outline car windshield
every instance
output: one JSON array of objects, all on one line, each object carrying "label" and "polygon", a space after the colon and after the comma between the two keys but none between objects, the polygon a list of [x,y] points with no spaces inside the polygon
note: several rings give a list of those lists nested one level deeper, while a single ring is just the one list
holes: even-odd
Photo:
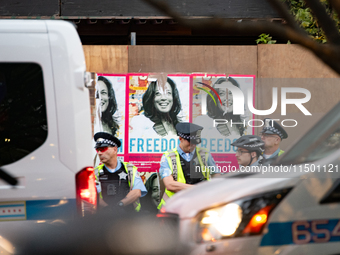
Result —
[{"label": "car windshield", "polygon": [[335,107],[322,118],[316,125],[293,146],[288,152],[284,154],[280,161],[278,163],[283,165],[292,164],[299,164],[308,162],[312,162],[323,158],[328,156],[340,148],[340,102]]}]

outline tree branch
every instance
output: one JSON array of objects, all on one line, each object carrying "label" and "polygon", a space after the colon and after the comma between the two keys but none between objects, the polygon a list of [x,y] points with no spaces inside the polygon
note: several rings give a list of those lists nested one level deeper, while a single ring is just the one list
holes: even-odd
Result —
[{"label": "tree branch", "polygon": [[326,64],[339,74],[340,74],[340,49],[337,45],[331,44],[319,44],[307,35],[305,32],[301,33],[300,28],[298,31],[290,26],[266,21],[260,21],[256,22],[248,21],[236,22],[231,20],[218,18],[202,19],[192,19],[183,17],[169,7],[165,2],[156,0],[143,0],[151,5],[155,8],[176,20],[182,25],[189,28],[202,31],[211,31],[212,29],[220,31],[231,32],[236,32],[240,34],[246,35],[250,33],[269,33],[285,40],[290,40],[310,50]]},{"label": "tree branch", "polygon": [[340,16],[340,1],[336,0],[328,0],[328,1],[330,4],[335,10],[338,15],[339,18]]},{"label": "tree branch", "polygon": [[336,44],[340,44],[340,35],[334,21],[330,17],[327,13],[325,8],[320,1],[316,0],[304,0],[308,6],[309,6],[313,13],[316,17],[325,34],[328,39],[328,41]]}]

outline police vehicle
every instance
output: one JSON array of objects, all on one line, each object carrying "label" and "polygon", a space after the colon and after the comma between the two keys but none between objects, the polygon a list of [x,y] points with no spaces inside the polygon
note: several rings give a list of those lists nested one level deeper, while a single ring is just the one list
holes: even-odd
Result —
[{"label": "police vehicle", "polygon": [[13,186],[0,178],[0,254],[14,254],[16,245],[15,241],[18,234],[28,234],[43,224],[61,224],[67,220],[79,216],[94,212],[96,207],[96,191],[94,181],[94,172],[92,167],[92,141],[90,107],[88,89],[84,86],[89,77],[86,73],[85,59],[80,40],[74,26],[70,23],[62,21],[42,20],[0,20],[0,163],[1,173],[6,173],[17,181],[17,185]]},{"label": "police vehicle", "polygon": [[255,254],[322,254],[326,255],[340,254],[340,111],[340,103],[303,137],[292,146],[271,168],[263,169],[258,173],[248,172],[228,174],[224,177],[201,184],[177,194],[167,201],[158,216],[164,220],[168,218],[173,222],[177,220],[181,242],[193,254],[238,254],[242,255]]}]

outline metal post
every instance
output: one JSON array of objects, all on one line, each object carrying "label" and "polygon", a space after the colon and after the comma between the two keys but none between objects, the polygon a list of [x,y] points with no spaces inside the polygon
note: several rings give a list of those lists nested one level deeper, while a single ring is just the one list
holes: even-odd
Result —
[{"label": "metal post", "polygon": [[131,32],[130,36],[131,40],[131,45],[136,45],[136,32]]}]

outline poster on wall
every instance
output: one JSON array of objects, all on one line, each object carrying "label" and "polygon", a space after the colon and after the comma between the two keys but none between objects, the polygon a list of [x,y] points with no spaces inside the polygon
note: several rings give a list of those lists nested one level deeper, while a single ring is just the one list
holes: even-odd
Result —
[{"label": "poster on wall", "polygon": [[[105,74],[97,73],[95,79],[96,83],[95,90],[95,110],[96,112],[94,120],[94,133],[101,132],[106,132],[115,136],[120,140],[122,145],[118,150],[118,159],[122,161],[129,161],[125,140],[128,136],[129,128],[128,130],[129,120],[126,116],[136,116],[143,112],[142,97],[148,86],[147,80],[140,80],[140,85],[133,84],[129,91],[129,83],[127,79],[128,75]],[[157,173],[156,174],[157,168],[151,169],[147,172],[143,171],[143,168],[139,167],[139,174],[148,191],[147,195],[140,200],[143,205],[143,210],[154,212],[157,213],[157,206],[160,201],[160,186],[159,177]],[[95,157],[95,165],[100,164],[98,157]],[[138,87],[137,91],[133,90],[133,87]],[[128,99],[131,94],[131,100]],[[93,154],[96,155],[95,149]],[[159,159],[158,161],[158,167],[159,169]]]},{"label": "poster on wall", "polygon": [[238,167],[237,161],[235,156],[236,148],[230,145],[241,136],[254,134],[254,128],[247,125],[248,120],[252,119],[252,114],[249,110],[245,99],[244,106],[244,114],[240,115],[233,114],[233,108],[236,102],[233,100],[235,91],[240,90],[247,96],[247,89],[255,90],[255,81],[254,76],[232,75],[228,77],[224,75],[208,74],[192,74],[193,84],[193,94],[192,92],[193,107],[192,122],[204,127],[201,134],[202,138],[201,147],[207,148],[211,153],[217,165],[226,172],[232,166]]},{"label": "poster on wall", "polygon": [[156,205],[160,202],[161,190],[158,171],[160,166],[160,160],[163,153],[174,148],[180,143],[175,128],[176,124],[180,122],[192,122],[203,126],[201,147],[207,148],[211,153],[216,163],[223,171],[233,166],[238,167],[234,147],[230,144],[243,135],[254,134],[254,129],[246,124],[253,117],[246,104],[243,104],[244,114],[240,115],[233,114],[233,106],[238,103],[234,98],[235,89],[242,91],[245,96],[248,89],[255,90],[255,76],[233,75],[227,77],[223,74],[147,74],[105,74],[97,73],[96,78],[95,96],[96,110],[94,122],[94,132],[107,132],[117,137],[123,145],[118,149],[118,159],[132,163],[137,167],[140,175],[148,191],[148,195],[141,200],[144,208],[156,209]]},{"label": "poster on wall", "polygon": [[177,123],[189,121],[190,117],[190,75],[152,74],[128,74],[129,104],[129,118],[128,145],[127,143],[129,161],[138,167],[141,172],[158,172],[161,155],[166,151],[177,147],[179,142],[175,128]]},{"label": "poster on wall", "polygon": [[101,132],[106,132],[111,134],[117,137],[121,142],[122,146],[118,150],[118,154],[119,158],[123,161],[124,160],[125,146],[124,142],[125,130],[125,118],[126,104],[125,100],[126,88],[126,75],[105,74],[97,73],[96,76],[96,86],[95,90],[96,108],[96,113],[94,121],[94,133]]},{"label": "poster on wall", "polygon": [[146,196],[141,198],[142,210],[146,210],[150,212],[157,213],[158,211],[157,207],[159,204],[161,200],[161,190],[159,178],[159,174],[155,172],[140,172],[140,175],[148,192]]}]

